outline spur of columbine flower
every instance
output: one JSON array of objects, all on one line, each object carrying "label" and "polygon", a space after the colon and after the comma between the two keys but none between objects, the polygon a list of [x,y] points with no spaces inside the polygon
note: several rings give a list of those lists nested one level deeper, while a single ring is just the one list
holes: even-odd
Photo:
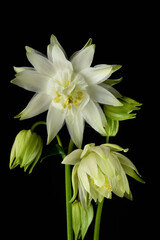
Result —
[{"label": "spur of columbine flower", "polygon": [[74,53],[68,61],[64,50],[54,35],[52,35],[47,50],[47,54],[48,58],[41,53],[29,47],[26,47],[27,57],[33,67],[13,67],[16,72],[15,78],[10,82],[25,89],[36,93],[23,111],[15,117],[20,117],[20,119],[25,119],[30,118],[48,110],[47,119],[47,128],[48,136],[47,143],[49,144],[63,126],[64,122],[66,122],[68,130],[72,139],[76,146],[80,148],[82,143],[85,120],[88,124],[102,135],[106,135],[105,129],[104,129],[107,124],[105,116],[99,104],[105,104],[115,106],[122,106],[121,102],[107,89],[108,85],[103,82],[114,72],[120,68],[120,65],[110,65],[102,64],[91,67],[92,62],[95,50],[95,46],[90,39],[82,49]]},{"label": "spur of columbine flower", "polygon": [[20,165],[21,169],[23,167],[25,172],[29,167],[29,172],[30,174],[40,158],[42,152],[43,146],[43,141],[41,137],[36,133],[31,130],[23,130],[19,132],[16,137],[11,150],[9,167],[11,168],[9,169],[13,169],[17,166]]},{"label": "spur of columbine flower", "polygon": [[72,172],[72,176],[73,196],[71,200],[72,201],[74,200],[79,192],[79,198],[83,207],[86,209],[91,200],[94,199],[95,203],[98,200],[100,203],[104,197],[108,198],[112,198],[112,192],[120,197],[124,196],[131,200],[132,196],[126,174],[132,177],[138,181],[143,183],[145,182],[141,179],[137,169],[133,163],[125,156],[118,152],[123,151],[128,151],[115,144],[103,144],[99,146],[95,146],[95,144],[87,144],[83,150],[79,149],[75,150],[67,156],[66,156],[62,162],[63,164],[67,164],[74,165]]}]

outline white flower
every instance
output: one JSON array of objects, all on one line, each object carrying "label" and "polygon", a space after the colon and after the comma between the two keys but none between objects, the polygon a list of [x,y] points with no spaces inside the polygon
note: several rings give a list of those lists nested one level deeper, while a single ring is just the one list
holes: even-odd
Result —
[{"label": "white flower", "polygon": [[97,65],[93,67],[90,67],[93,59],[95,49],[95,45],[91,44],[92,40],[90,39],[82,49],[74,53],[68,61],[66,55],[62,47],[59,43],[56,37],[52,34],[50,44],[48,45],[47,52],[48,58],[41,53],[29,47],[26,47],[27,57],[30,62],[33,66],[33,68],[29,67],[14,68],[17,74],[15,78],[11,82],[25,89],[36,93],[26,107],[17,117],[24,119],[30,118],[48,110],[47,118],[48,144],[55,137],[66,121],[68,130],[72,139],[76,146],[80,148],[82,143],[84,128],[84,121],[85,121],[101,134],[106,135],[104,128],[107,123],[103,111],[98,103],[116,106],[122,105],[110,91],[108,91],[108,85],[104,83],[101,85],[114,71],[118,70],[122,66],[116,65]]},{"label": "white flower", "polygon": [[86,208],[93,198],[96,203],[97,199],[100,203],[104,197],[108,198],[112,198],[112,192],[118,196],[121,197],[125,196],[131,200],[132,196],[126,174],[132,177],[138,181],[144,183],[146,183],[139,177],[140,175],[137,169],[133,163],[129,159],[119,152],[120,150],[125,152],[129,149],[124,149],[117,145],[113,144],[103,144],[99,146],[95,146],[95,144],[88,144],[82,149],[77,149],[65,157],[62,163],[65,164],[74,165],[72,172],[72,179],[73,193],[72,202],[76,197],[79,191],[79,198],[83,207]]}]

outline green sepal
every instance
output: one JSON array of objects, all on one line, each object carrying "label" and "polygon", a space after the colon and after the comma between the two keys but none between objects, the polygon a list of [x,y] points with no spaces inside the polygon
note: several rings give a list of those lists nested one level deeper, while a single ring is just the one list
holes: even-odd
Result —
[{"label": "green sepal", "polygon": [[123,77],[121,77],[117,79],[107,79],[104,83],[109,85],[112,86],[113,86],[119,83],[123,80]]},{"label": "green sepal", "polygon": [[145,184],[145,182],[141,177],[137,175],[135,171],[131,168],[125,165],[122,165],[124,170],[126,174],[138,181],[144,184]]},{"label": "green sepal", "polygon": [[107,118],[107,125],[105,129],[107,136],[116,136],[117,133],[119,129],[119,121],[118,120],[114,120],[109,118]]}]

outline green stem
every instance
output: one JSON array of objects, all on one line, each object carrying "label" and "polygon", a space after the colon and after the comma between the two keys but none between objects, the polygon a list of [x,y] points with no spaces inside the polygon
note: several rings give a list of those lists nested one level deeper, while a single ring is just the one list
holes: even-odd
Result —
[{"label": "green stem", "polygon": [[[104,202],[104,198],[101,202],[98,202],[97,210],[96,215],[94,230],[94,238],[92,239],[96,240],[99,240],[100,226],[102,211]],[[107,136],[106,139],[106,143],[109,143],[109,136]]]},{"label": "green stem", "polygon": [[[67,240],[73,240],[73,236],[72,221],[72,203],[71,205],[70,200],[72,197],[71,180],[71,170],[70,165],[65,165],[65,186],[66,202],[66,211],[67,227]],[[68,155],[72,150],[74,145],[71,139],[68,148]],[[63,146],[60,137],[57,135],[56,137],[59,145],[63,148]],[[64,158],[66,156],[65,153],[62,157]]]},{"label": "green stem", "polygon": [[31,131],[35,131],[33,130],[39,125],[43,125],[41,124],[46,125],[46,122],[44,121],[39,121],[34,124],[33,125],[31,128]]},{"label": "green stem", "polygon": [[104,200],[103,198],[102,202],[98,202],[98,206],[97,209],[95,222],[94,235],[94,240],[99,240],[100,225],[102,212]]}]

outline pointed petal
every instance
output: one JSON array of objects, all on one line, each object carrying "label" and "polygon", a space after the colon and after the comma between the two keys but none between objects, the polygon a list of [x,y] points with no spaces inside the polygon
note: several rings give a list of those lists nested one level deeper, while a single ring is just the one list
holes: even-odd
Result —
[{"label": "pointed petal", "polygon": [[106,135],[105,131],[103,127],[103,120],[101,116],[101,113],[94,102],[91,100],[90,100],[87,105],[83,108],[82,113],[83,116],[87,123],[93,128],[97,131],[103,135]]},{"label": "pointed petal", "polygon": [[44,74],[48,76],[51,76],[55,74],[56,72],[56,70],[52,63],[53,62],[50,62],[47,58],[37,51],[29,47],[26,47],[27,53],[27,57],[30,62],[38,72]]},{"label": "pointed petal", "polygon": [[69,68],[70,70],[74,70],[73,69],[71,62],[67,60],[65,54],[64,56],[64,52],[61,49],[56,43],[50,50],[51,51],[50,55],[50,59],[52,59],[53,64],[57,71],[58,70],[63,70],[64,72],[64,69]]},{"label": "pointed petal", "polygon": [[66,54],[63,48],[56,37],[56,35],[55,37],[52,33],[50,40],[50,43],[53,47],[56,43],[57,44],[64,54],[66,57]]},{"label": "pointed petal", "polygon": [[47,110],[48,109],[52,99],[51,98],[49,95],[41,93],[37,94],[35,94],[26,107],[19,115],[20,119],[22,120],[33,117]]},{"label": "pointed petal", "polygon": [[51,102],[47,116],[47,129],[48,135],[47,144],[49,144],[57,134],[62,127],[64,122],[65,115],[64,111],[62,111],[58,109],[55,108],[52,104]]},{"label": "pointed petal", "polygon": [[90,67],[91,63],[92,63],[95,50],[95,45],[91,45],[89,46],[88,46],[79,51],[72,56],[70,60],[72,63],[74,71],[77,72],[81,71],[83,69]]},{"label": "pointed petal", "polygon": [[26,71],[22,71],[16,74],[16,78],[11,81],[11,83],[12,83],[27,90],[35,92],[43,92],[47,91],[47,88],[50,80],[49,77],[46,76],[37,72],[38,71],[28,70],[24,70]]},{"label": "pointed petal", "polygon": [[76,114],[75,112],[74,117],[74,121],[73,119],[72,123],[68,122],[66,118],[66,121],[68,130],[73,141],[78,148],[81,148],[83,138],[84,126],[84,120],[81,114],[82,113]]},{"label": "pointed petal", "polygon": [[80,161],[80,157],[82,152],[82,149],[77,149],[75,150],[68,155],[63,159],[62,164],[65,164],[74,165]]},{"label": "pointed petal", "polygon": [[104,81],[110,76],[112,72],[112,68],[111,65],[102,65],[104,64],[93,67],[83,69],[80,73],[85,77],[86,81],[88,84],[89,85],[102,83]]}]

